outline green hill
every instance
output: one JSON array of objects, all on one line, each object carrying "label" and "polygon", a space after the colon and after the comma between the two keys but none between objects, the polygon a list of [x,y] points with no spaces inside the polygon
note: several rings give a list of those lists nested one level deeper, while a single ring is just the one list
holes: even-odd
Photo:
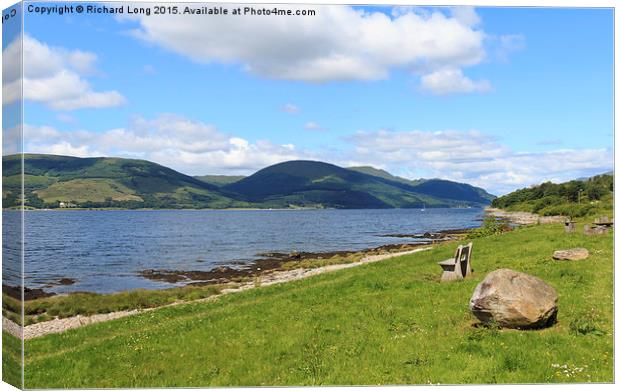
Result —
[{"label": "green hill", "polygon": [[201,176],[194,176],[194,178],[206,183],[214,185],[218,187],[224,186],[238,181],[245,178],[245,176],[239,176],[217,175],[205,175]]},{"label": "green hill", "polygon": [[[345,208],[401,208],[470,206],[481,206],[489,203],[488,193],[468,185],[436,180],[417,182],[395,177],[384,171],[370,168],[363,169],[370,174],[325,163],[310,161],[291,161],[270,166],[248,177],[215,175],[192,177],[155,163],[142,160],[115,158],[84,158],[50,155],[24,154],[25,206],[36,208],[77,207],[90,208],[272,208],[306,207]],[[20,205],[21,183],[21,159],[19,155],[3,156],[3,207],[10,207]]]},{"label": "green hill", "polygon": [[459,183],[446,180],[436,179],[430,179],[424,181],[415,187],[416,191],[420,193],[430,195],[441,198],[474,203],[483,204],[489,204],[495,197],[481,188],[472,186],[467,184]]},{"label": "green hill", "polygon": [[370,175],[393,181],[415,186],[425,181],[424,179],[411,180],[393,175],[388,172],[384,170],[375,168],[370,166],[359,166],[355,167],[348,167],[348,169]]},{"label": "green hill", "polygon": [[[415,208],[424,206],[447,207],[463,204],[478,206],[488,204],[489,200],[479,197],[468,196],[469,199],[459,198],[460,194],[443,194],[439,196],[433,193],[433,187],[422,188],[404,180],[393,180],[391,175],[383,170],[383,176],[371,175],[357,170],[345,169],[331,164],[313,161],[292,161],[274,165],[259,171],[253,175],[222,188],[226,190],[245,195],[246,201],[264,203],[306,205],[318,204],[325,207],[346,208]],[[449,199],[446,195],[454,196]]]},{"label": "green hill", "polygon": [[[160,165],[142,160],[111,158],[80,158],[64,156],[26,154],[24,158],[25,198],[27,207],[58,207],[61,202],[82,207],[160,208],[198,208],[208,206],[217,207],[244,206],[218,192],[217,187]],[[15,205],[17,201],[16,195],[20,195],[20,155],[3,156],[3,203],[5,207]]]},{"label": "green hill", "polygon": [[486,204],[491,202],[496,197],[481,188],[462,183],[439,179],[421,179],[411,180],[392,175],[387,171],[368,166],[361,166],[359,167],[349,167],[348,169],[396,182],[407,184],[415,187],[415,192],[427,195],[448,200],[453,200],[477,203],[478,204]]},{"label": "green hill", "polygon": [[563,215],[575,217],[601,213],[611,213],[613,209],[613,196],[614,180],[613,176],[606,173],[583,180],[573,180],[568,182],[557,184],[550,182],[546,182],[539,185],[521,189],[497,198],[492,201],[493,207],[514,211],[522,211],[536,213],[543,215]]}]

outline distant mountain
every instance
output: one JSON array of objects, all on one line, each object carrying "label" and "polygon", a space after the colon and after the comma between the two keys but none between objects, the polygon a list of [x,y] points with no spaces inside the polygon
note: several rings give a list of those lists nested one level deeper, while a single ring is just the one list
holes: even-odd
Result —
[{"label": "distant mountain", "polygon": [[216,175],[204,175],[202,176],[193,176],[197,179],[206,183],[214,185],[219,187],[233,183],[245,178],[245,176],[238,176]]},{"label": "distant mountain", "polygon": [[[80,158],[65,156],[28,154],[24,156],[25,204],[30,207],[41,208],[72,207],[100,208],[104,207],[127,208],[271,208],[305,207],[342,208],[402,208],[476,206],[487,205],[492,197],[482,190],[469,185],[440,180],[410,181],[370,167],[347,169],[326,163],[313,161],[290,161],[265,168],[248,177],[212,175],[192,177],[155,163],[142,160],[115,158]],[[18,205],[21,186],[21,160],[19,155],[3,157],[3,206],[8,207]]]},{"label": "distant mountain", "polygon": [[485,191],[484,189],[467,184],[438,179],[430,179],[424,181],[415,187],[417,192],[439,198],[483,204],[489,204],[495,197],[495,196]]},{"label": "distant mountain", "polygon": [[[247,202],[281,202],[293,204],[319,204],[325,207],[346,208],[409,208],[441,206],[447,207],[461,205],[486,205],[491,201],[481,196],[474,196],[468,193],[466,199],[459,198],[464,192],[466,185],[458,184],[458,193],[452,198],[447,198],[445,193],[440,196],[433,194],[433,187],[421,187],[403,179],[397,180],[387,172],[363,167],[363,171],[343,168],[327,163],[312,161],[290,161],[271,166],[237,182],[223,187],[227,191],[243,194]],[[368,174],[365,172],[380,173],[381,176]]]},{"label": "distant mountain", "polygon": [[424,182],[424,179],[411,180],[393,175],[388,172],[384,170],[375,168],[370,166],[359,166],[355,167],[348,167],[348,169],[370,175],[386,179],[397,182],[408,184],[414,186]]},{"label": "distant mountain", "polygon": [[614,176],[614,171],[612,170],[607,172],[599,174],[598,174],[588,177],[582,177],[575,179],[578,181],[585,181],[591,178],[593,178],[599,176]]},{"label": "distant mountain", "polygon": [[496,197],[481,188],[462,183],[439,179],[421,179],[411,180],[393,175],[386,171],[368,166],[362,166],[360,167],[349,167],[348,169],[397,182],[407,184],[414,186],[417,193],[425,194],[434,197],[451,200],[456,200],[472,202],[482,204],[488,204]]},{"label": "distant mountain", "polygon": [[[244,206],[220,193],[217,186],[209,184],[166,167],[148,161],[116,158],[81,158],[66,156],[28,154],[24,156],[25,189],[26,204],[33,207],[58,207],[59,202],[86,207],[167,208],[194,208],[207,206],[220,207]],[[20,193],[20,155],[3,156],[3,200],[9,201]]]}]

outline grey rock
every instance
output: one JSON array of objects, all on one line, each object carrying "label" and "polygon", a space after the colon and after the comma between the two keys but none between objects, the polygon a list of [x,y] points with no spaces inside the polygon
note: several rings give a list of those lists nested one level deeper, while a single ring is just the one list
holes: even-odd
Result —
[{"label": "grey rock", "polygon": [[582,248],[571,248],[573,249],[560,250],[554,251],[553,255],[553,259],[558,260],[579,260],[586,259],[589,255],[588,249]]},{"label": "grey rock", "polygon": [[496,323],[501,327],[518,329],[539,328],[551,325],[555,321],[558,309],[557,304],[558,297],[555,289],[548,285],[540,278],[508,269],[499,269],[488,274],[485,278],[476,288],[471,298],[469,306],[473,314],[484,323]]}]

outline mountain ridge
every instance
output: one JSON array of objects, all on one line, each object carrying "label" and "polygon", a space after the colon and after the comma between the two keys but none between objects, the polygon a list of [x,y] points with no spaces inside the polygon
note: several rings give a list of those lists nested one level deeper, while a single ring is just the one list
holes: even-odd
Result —
[{"label": "mountain ridge", "polygon": [[[323,208],[396,208],[482,206],[489,205],[494,196],[481,189],[465,184],[443,180],[426,180],[420,183],[391,175],[387,171],[366,167],[368,173],[323,162],[298,160],[285,162],[266,167],[247,177],[218,175],[190,176],[161,165],[144,160],[109,157],[86,158],[39,154],[24,154],[25,206],[36,208],[54,208],[63,206],[90,208],[171,208],[175,209],[196,208],[294,208],[302,207]],[[8,207],[19,205],[21,155],[3,156],[3,206]]]}]

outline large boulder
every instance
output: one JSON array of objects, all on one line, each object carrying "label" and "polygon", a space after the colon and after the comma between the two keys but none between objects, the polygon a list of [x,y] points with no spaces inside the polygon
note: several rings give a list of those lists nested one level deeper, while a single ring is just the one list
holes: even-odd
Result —
[{"label": "large boulder", "polygon": [[553,259],[558,260],[579,260],[586,259],[589,255],[588,249],[583,248],[574,248],[570,249],[564,250],[559,250],[555,251],[553,255]]},{"label": "large boulder", "polygon": [[476,288],[471,298],[469,306],[473,314],[484,323],[497,323],[500,327],[522,329],[544,327],[554,323],[557,313],[557,293],[553,288],[537,277],[507,269],[499,269],[488,274],[485,278]]}]

